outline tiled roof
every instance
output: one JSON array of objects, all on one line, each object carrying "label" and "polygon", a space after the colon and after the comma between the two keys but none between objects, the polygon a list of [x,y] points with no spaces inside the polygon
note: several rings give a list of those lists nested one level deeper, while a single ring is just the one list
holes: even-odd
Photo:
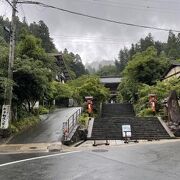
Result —
[{"label": "tiled roof", "polygon": [[161,79],[163,80],[167,74],[168,74],[171,69],[177,66],[180,66],[180,63],[178,62],[173,62],[167,70],[167,72],[166,70]]},{"label": "tiled roof", "polygon": [[117,77],[101,77],[100,80],[100,82],[104,84],[111,83],[120,83],[122,79],[123,78]]}]

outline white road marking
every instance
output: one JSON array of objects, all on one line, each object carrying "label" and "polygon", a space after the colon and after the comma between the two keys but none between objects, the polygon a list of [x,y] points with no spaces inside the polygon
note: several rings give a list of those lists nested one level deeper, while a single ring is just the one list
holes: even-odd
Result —
[{"label": "white road marking", "polygon": [[81,152],[82,151],[72,151],[74,152],[70,152],[55,154],[49,155],[37,157],[25,159],[11,162],[6,163],[2,164],[0,164],[0,167],[2,167],[10,165],[19,163],[29,161],[40,159],[42,159],[52,157],[64,155],[76,153]]}]

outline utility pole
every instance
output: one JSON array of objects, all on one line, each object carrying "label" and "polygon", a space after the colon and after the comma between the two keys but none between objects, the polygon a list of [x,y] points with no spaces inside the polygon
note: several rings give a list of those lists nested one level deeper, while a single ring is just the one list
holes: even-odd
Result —
[{"label": "utility pole", "polygon": [[[10,42],[9,53],[8,70],[8,80],[12,81],[13,79],[13,69],[15,53],[15,27],[16,29],[15,22],[16,10],[17,0],[13,0],[12,5],[12,16],[10,32]],[[6,87],[8,87],[6,91],[6,95],[5,102],[6,105],[10,105],[11,107],[12,101],[12,84],[10,83],[11,84]]]},{"label": "utility pole", "polygon": [[9,53],[8,70],[8,81],[5,90],[5,96],[4,103],[2,111],[1,124],[1,128],[3,129],[7,129],[9,125],[9,121],[11,121],[12,116],[11,111],[12,113],[12,107],[11,109],[12,102],[13,92],[12,94],[13,86],[12,88],[13,76],[13,68],[15,53],[15,31],[16,27],[15,22],[16,11],[17,0],[13,0],[12,3],[13,4],[9,3],[12,7],[12,15],[10,31],[10,38]]}]

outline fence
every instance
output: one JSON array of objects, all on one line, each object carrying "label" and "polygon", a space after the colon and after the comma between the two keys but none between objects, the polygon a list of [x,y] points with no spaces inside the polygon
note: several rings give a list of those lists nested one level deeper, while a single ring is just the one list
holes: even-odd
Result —
[{"label": "fence", "polygon": [[69,136],[72,132],[75,127],[76,127],[78,123],[78,119],[80,116],[82,111],[81,108],[79,109],[71,116],[69,118],[66,122],[63,122],[63,132],[64,140],[67,140]]}]

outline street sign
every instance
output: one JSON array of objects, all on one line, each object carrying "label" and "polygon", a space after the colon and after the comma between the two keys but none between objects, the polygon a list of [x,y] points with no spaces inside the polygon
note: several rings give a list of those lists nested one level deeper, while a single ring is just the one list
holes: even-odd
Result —
[{"label": "street sign", "polygon": [[1,124],[1,129],[7,129],[9,126],[10,110],[10,105],[3,105],[2,109]]},{"label": "street sign", "polygon": [[122,133],[123,137],[131,137],[131,125],[122,125]]}]

